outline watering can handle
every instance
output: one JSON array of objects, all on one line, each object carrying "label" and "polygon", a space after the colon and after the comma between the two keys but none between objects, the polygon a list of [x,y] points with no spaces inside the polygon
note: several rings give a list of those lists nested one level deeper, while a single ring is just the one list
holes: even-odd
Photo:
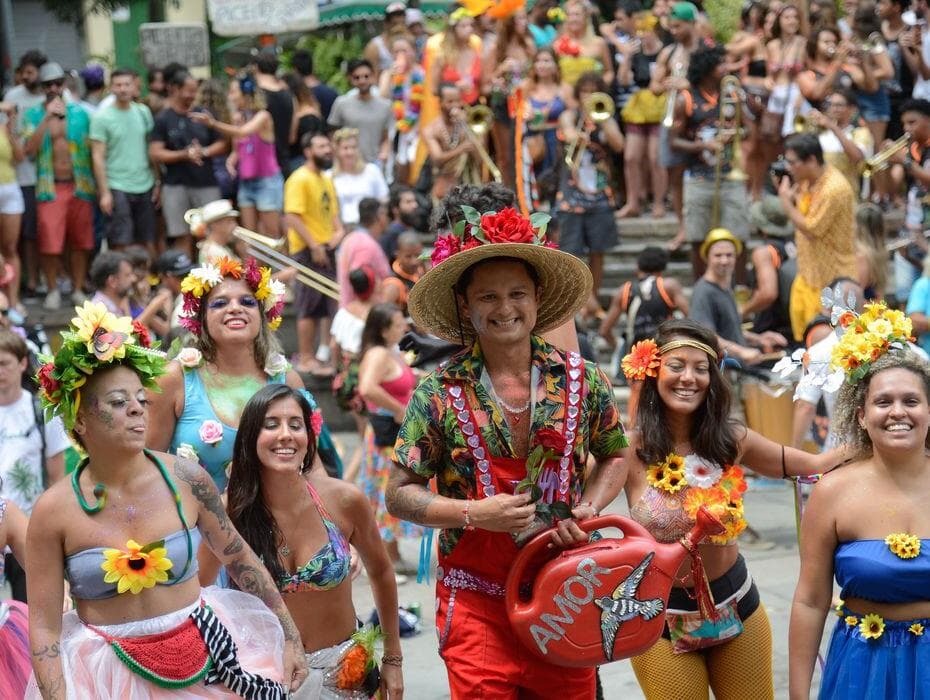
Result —
[{"label": "watering can handle", "polygon": [[[523,574],[530,562],[536,560],[538,555],[545,550],[551,542],[550,534],[554,528],[550,528],[539,534],[522,548],[507,577],[505,588],[506,603],[507,609],[512,610],[520,608],[519,587]],[[639,537],[651,539],[651,536],[643,526],[627,517],[613,514],[607,514],[576,522],[580,529],[589,533],[602,528],[614,527],[622,531],[625,537]],[[557,556],[562,550],[553,548],[552,557]]]}]

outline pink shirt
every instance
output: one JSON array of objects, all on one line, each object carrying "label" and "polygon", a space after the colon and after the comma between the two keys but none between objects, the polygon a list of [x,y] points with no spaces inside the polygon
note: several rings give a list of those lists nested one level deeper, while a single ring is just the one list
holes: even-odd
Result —
[{"label": "pink shirt", "polygon": [[370,235],[366,229],[357,229],[345,237],[339,248],[337,259],[337,281],[340,287],[340,306],[344,308],[349,302],[357,298],[349,282],[349,272],[363,266],[369,266],[374,272],[376,285],[392,274],[388,259],[377,240]]}]

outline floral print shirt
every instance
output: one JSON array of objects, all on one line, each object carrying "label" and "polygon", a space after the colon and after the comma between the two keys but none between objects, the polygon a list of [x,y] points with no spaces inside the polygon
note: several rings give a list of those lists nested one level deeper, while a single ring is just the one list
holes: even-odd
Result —
[{"label": "floral print shirt", "polygon": [[[66,107],[66,137],[71,158],[74,180],[75,196],[92,202],[96,200],[96,187],[93,174],[89,135],[90,117],[84,108],[74,102],[67,102]],[[52,140],[47,130],[36,158],[37,173],[36,198],[42,202],[55,200],[55,185],[53,165]],[[24,113],[23,139],[28,139],[41,123],[45,114],[45,104],[39,104]]]},{"label": "floral print shirt", "polygon": [[[504,417],[480,381],[484,364],[480,344],[476,341],[470,348],[455,356],[421,381],[410,401],[395,446],[395,462],[425,478],[436,477],[439,495],[464,500],[476,492],[474,464],[453,410],[449,410],[447,389],[454,383],[463,386],[485,444],[495,457],[515,457],[509,429]],[[575,482],[583,485],[587,455],[591,454],[596,458],[616,457],[627,444],[609,380],[594,364],[584,361],[583,392],[573,464]],[[531,336],[532,361],[539,372],[539,382],[545,397],[536,401],[530,432],[533,437],[546,428],[562,432],[566,412],[564,400],[568,378],[564,355],[538,337]],[[439,534],[440,553],[449,554],[463,533],[463,529],[445,529]]]}]

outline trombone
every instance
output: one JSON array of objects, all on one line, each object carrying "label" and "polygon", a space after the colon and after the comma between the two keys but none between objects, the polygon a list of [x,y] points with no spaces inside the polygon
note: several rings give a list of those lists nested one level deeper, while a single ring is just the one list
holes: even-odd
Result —
[{"label": "trombone", "polygon": [[483,137],[489,132],[493,123],[493,113],[486,105],[476,105],[468,108],[462,121],[465,127],[465,136],[473,146],[480,161],[488,170],[493,180],[497,183],[502,183],[502,174],[488,153],[482,142]]},{"label": "trombone", "polygon": [[871,178],[875,173],[880,172],[890,167],[892,157],[902,150],[908,147],[910,142],[910,134],[904,134],[884,149],[864,161],[862,168],[862,173],[865,178]]},{"label": "trombone", "polygon": [[598,125],[605,122],[613,117],[615,112],[615,105],[611,96],[602,92],[595,92],[588,96],[582,103],[576,128],[577,136],[567,147],[565,155],[565,164],[574,172],[579,166],[586,147],[580,144],[584,122],[589,120]]},{"label": "trombone", "polygon": [[[667,100],[665,113],[662,122],[662,126],[667,129],[672,127],[674,120],[674,111],[677,98],[677,89],[672,89],[667,94]],[[672,77],[684,77],[685,73],[684,64],[680,61],[675,63],[672,73]]]},{"label": "trombone", "polygon": [[722,179],[732,182],[744,182],[749,178],[743,168],[741,144],[742,134],[742,105],[743,93],[740,80],[736,76],[728,75],[722,78],[719,89],[719,112],[717,132],[718,137],[732,133],[733,138],[729,145],[731,164],[730,171],[723,177],[722,170],[726,147],[716,154],[714,188],[712,206],[712,227],[717,228],[720,223],[720,191]]},{"label": "trombone", "polygon": [[253,257],[275,269],[295,268],[297,272],[296,279],[303,284],[335,300],[339,301],[339,286],[337,282],[295,261],[280,251],[281,247],[286,239],[275,239],[262,235],[237,225],[232,234],[247,244]]}]

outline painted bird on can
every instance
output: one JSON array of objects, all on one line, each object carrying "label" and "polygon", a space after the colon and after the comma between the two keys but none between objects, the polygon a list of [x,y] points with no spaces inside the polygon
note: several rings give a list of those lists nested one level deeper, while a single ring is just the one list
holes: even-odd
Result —
[{"label": "painted bird on can", "polygon": [[660,614],[665,607],[662,599],[639,600],[635,596],[647,570],[654,556],[654,552],[649,552],[642,561],[614,590],[610,596],[604,596],[593,601],[602,610],[601,617],[602,640],[605,657],[608,661],[613,660],[613,649],[618,631],[622,623],[640,616],[646,620],[650,620]]}]

